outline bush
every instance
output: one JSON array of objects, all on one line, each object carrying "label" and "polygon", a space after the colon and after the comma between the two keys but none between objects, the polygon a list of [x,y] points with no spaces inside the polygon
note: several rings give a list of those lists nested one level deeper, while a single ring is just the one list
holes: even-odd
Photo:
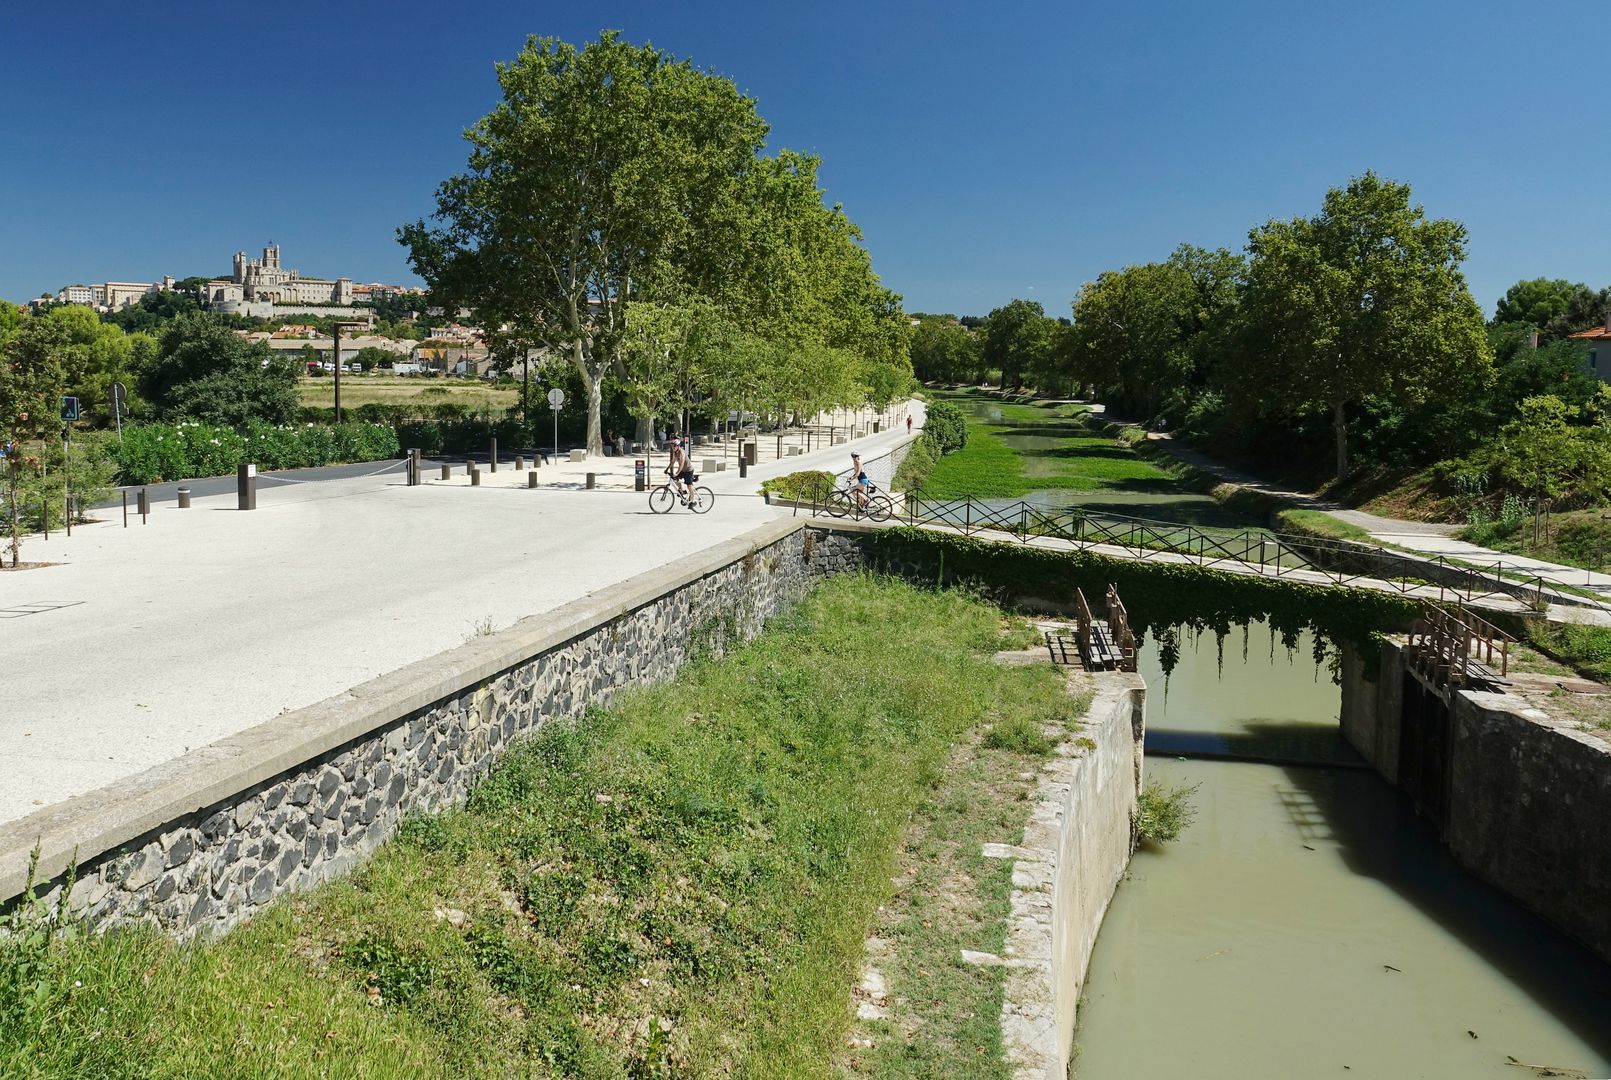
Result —
[{"label": "bush", "polygon": [[906,456],[892,477],[891,488],[896,491],[908,492],[920,489],[937,462],[936,457],[926,440],[920,439],[911,444]]},{"label": "bush", "polygon": [[[84,521],[85,509],[107,499],[116,480],[117,466],[111,455],[116,445],[108,446],[109,436],[103,433],[84,433],[75,435],[68,464],[64,473],[63,444],[55,440],[25,445],[20,455],[23,465],[19,475],[16,510],[20,517],[22,531],[40,531],[45,522],[41,515],[48,515],[48,528],[59,529],[64,525],[66,513],[65,488],[71,487],[78,512],[75,521]],[[11,527],[10,474],[7,462],[0,470],[0,534],[9,535]]]},{"label": "bush", "polygon": [[968,432],[966,416],[960,408],[949,402],[939,401],[928,405],[922,439],[927,443],[936,458],[962,449],[967,444]]},{"label": "bush", "polygon": [[832,472],[807,470],[792,473],[766,480],[761,485],[762,492],[795,502],[825,501],[835,488],[835,476]]},{"label": "bush", "polygon": [[1138,838],[1143,841],[1166,842],[1175,840],[1194,819],[1196,812],[1190,800],[1199,785],[1166,788],[1157,781],[1150,781],[1137,798],[1136,827]]},{"label": "bush", "polygon": [[356,423],[326,426],[278,426],[253,422],[243,431],[193,422],[173,424],[147,424],[125,428],[123,445],[114,452],[125,483],[144,484],[233,473],[241,463],[254,463],[264,470],[310,467],[349,462],[395,459],[401,455],[397,432],[387,425]]}]

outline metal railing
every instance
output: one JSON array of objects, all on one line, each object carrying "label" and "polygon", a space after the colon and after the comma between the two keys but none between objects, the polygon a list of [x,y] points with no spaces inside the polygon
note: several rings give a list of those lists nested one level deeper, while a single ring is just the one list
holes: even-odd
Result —
[{"label": "metal railing", "polygon": [[1408,646],[1410,667],[1434,687],[1488,686],[1495,687],[1503,684],[1508,674],[1509,647],[1516,640],[1464,607],[1450,611],[1432,604],[1423,604],[1421,613],[1409,635]]},{"label": "metal railing", "polygon": [[1110,670],[1135,671],[1137,651],[1135,638],[1130,628],[1126,611],[1115,586],[1110,583],[1105,594],[1106,611],[1101,621],[1094,617],[1082,589],[1075,589],[1076,634],[1079,654],[1087,670]]},{"label": "metal railing", "polygon": [[[1005,504],[971,497],[934,499],[908,492],[896,513],[901,524],[955,529],[965,535],[990,534],[1028,543],[1043,539],[1063,541],[1078,549],[1094,548],[1119,549],[1137,561],[1185,561],[1205,567],[1232,565],[1258,568],[1259,573],[1280,578],[1301,571],[1322,576],[1327,584],[1344,585],[1365,581],[1405,594],[1427,595],[1425,589],[1436,588],[1439,601],[1514,600],[1535,611],[1555,602],[1602,607],[1601,601],[1574,596],[1525,567],[1507,567],[1502,562],[1481,568],[1442,556],[1422,556],[1358,542],[1252,530],[1211,530],[1192,525],[1088,511],[1078,507],[1043,507],[1020,500]],[[810,510],[814,517],[826,512],[825,504],[814,498]]]}]

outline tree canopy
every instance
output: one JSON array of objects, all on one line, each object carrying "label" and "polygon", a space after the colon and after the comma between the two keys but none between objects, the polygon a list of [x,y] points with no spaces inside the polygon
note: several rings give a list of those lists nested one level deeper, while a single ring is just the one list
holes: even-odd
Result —
[{"label": "tree canopy", "polygon": [[[575,367],[588,398],[588,448],[601,448],[600,409],[607,378],[627,389],[634,377],[625,352],[633,304],[681,306],[703,298],[742,331],[796,352],[815,344],[906,367],[908,339],[897,296],[879,285],[857,230],[840,208],[824,205],[814,157],[788,153],[760,156],[768,130],[755,105],[729,81],[650,46],[633,46],[611,31],[580,49],[552,38],[532,38],[514,60],[497,68],[504,99],[466,134],[472,146],[467,170],[439,187],[433,225],[421,220],[398,230],[414,268],[442,301],[474,306],[483,324],[562,355]],[[652,394],[630,394],[645,426]],[[637,309],[647,320],[666,307]],[[728,388],[707,387],[710,396],[726,396]]]},{"label": "tree canopy", "polygon": [[1450,219],[1428,219],[1421,207],[1412,205],[1409,186],[1384,180],[1369,172],[1328,193],[1318,215],[1268,223],[1251,231],[1239,313],[1242,335],[1231,355],[1233,381],[1242,391],[1294,412],[1330,412],[1338,477],[1348,472],[1348,410],[1370,397],[1414,404],[1448,394],[1471,381],[1486,382],[1491,376],[1492,355],[1479,311],[1459,269],[1465,255],[1466,229]]},{"label": "tree canopy", "polygon": [[271,356],[263,342],[249,343],[210,315],[194,314],[176,319],[162,336],[158,353],[140,379],[140,393],[153,404],[162,419],[188,419],[228,426],[242,426],[253,419],[275,424],[293,421],[297,412],[295,364]]}]

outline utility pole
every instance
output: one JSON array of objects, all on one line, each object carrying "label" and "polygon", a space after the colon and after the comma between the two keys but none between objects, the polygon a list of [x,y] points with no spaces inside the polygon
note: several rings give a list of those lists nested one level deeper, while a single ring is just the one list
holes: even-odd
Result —
[{"label": "utility pole", "polygon": [[336,321],[333,326],[334,402],[334,418],[336,424],[340,424],[342,420],[340,391],[342,370],[341,351],[340,347],[342,329],[347,328],[359,328],[365,324],[354,321]]}]

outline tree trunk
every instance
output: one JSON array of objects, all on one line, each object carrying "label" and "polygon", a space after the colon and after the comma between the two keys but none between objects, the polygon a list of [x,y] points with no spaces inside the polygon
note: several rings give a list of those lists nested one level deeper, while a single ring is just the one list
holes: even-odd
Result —
[{"label": "tree trunk", "polygon": [[1333,403],[1333,424],[1336,453],[1336,475],[1339,480],[1345,479],[1348,471],[1347,420],[1344,401],[1338,400]]},{"label": "tree trunk", "polygon": [[578,338],[572,342],[572,362],[580,374],[587,400],[587,423],[586,448],[590,456],[602,456],[601,406],[602,402],[602,381],[605,365],[589,358],[586,353],[582,340]]}]

